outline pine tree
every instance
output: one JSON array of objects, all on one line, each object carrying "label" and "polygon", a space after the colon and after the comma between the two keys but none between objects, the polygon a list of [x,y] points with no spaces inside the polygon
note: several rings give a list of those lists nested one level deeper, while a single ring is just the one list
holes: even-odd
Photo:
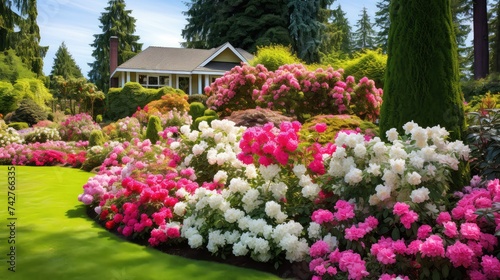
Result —
[{"label": "pine tree", "polygon": [[71,78],[78,78],[83,77],[80,67],[76,63],[72,56],[69,52],[64,42],[62,43],[56,52],[53,65],[52,70],[50,74],[52,76],[61,76],[66,79]]},{"label": "pine tree", "polygon": [[491,60],[490,67],[491,73],[500,73],[500,35],[499,37],[500,29],[500,19],[499,21],[500,13],[500,1],[493,1],[490,6],[490,19],[488,24],[489,26],[489,30],[490,36],[489,36]]},{"label": "pine tree", "polygon": [[135,18],[130,15],[131,11],[126,9],[125,0],[110,0],[105,10],[99,19],[101,23],[101,28],[103,33],[94,35],[95,39],[91,45],[94,49],[92,55],[96,60],[92,63],[88,63],[92,70],[88,73],[90,81],[105,92],[108,92],[110,75],[109,62],[109,40],[111,36],[117,36],[119,41],[118,50],[118,63],[119,65],[140,52],[142,48],[142,44],[138,43],[140,37],[135,34]]},{"label": "pine tree", "polygon": [[332,12],[332,24],[335,30],[338,30],[340,33],[340,37],[339,50],[343,53],[347,54],[351,53],[353,41],[351,28],[347,19],[346,14],[342,9],[340,5]]},{"label": "pine tree", "polygon": [[375,26],[378,27],[377,37],[375,41],[377,47],[381,49],[383,53],[387,53],[387,44],[389,32],[390,23],[389,14],[389,10],[390,0],[380,0],[375,6],[379,9],[375,14]]},{"label": "pine tree", "polygon": [[469,76],[470,69],[472,64],[472,53],[473,49],[467,41],[469,35],[471,31],[470,24],[472,20],[472,11],[471,7],[470,0],[452,0],[452,12],[454,27],[454,31],[455,31],[458,50],[459,67],[462,77],[465,78]]},{"label": "pine tree", "polygon": [[[10,48],[12,44],[11,45],[10,37],[14,31],[15,26],[19,23],[23,16],[27,14],[30,0],[6,0],[0,2],[0,51],[2,51]],[[20,16],[13,10],[15,9],[20,12]]]},{"label": "pine tree", "polygon": [[321,31],[323,26],[319,20],[319,0],[310,1],[296,0],[290,0],[288,4],[290,11],[290,20],[289,31],[294,43],[293,45],[298,57],[308,63],[319,62],[319,55],[318,51],[321,43]]},{"label": "pine tree", "polygon": [[463,101],[460,88],[456,41],[453,26],[451,10],[451,0],[434,1],[422,0],[409,1],[405,0],[392,0],[390,11],[391,25],[388,44],[388,58],[380,123],[381,136],[385,136],[385,132],[391,128],[395,128],[402,133],[402,127],[406,122],[413,121],[423,127],[439,125],[447,129],[450,133],[451,139],[460,139],[465,127]]},{"label": "pine tree", "polygon": [[359,50],[366,49],[371,49],[374,47],[375,43],[374,39],[375,31],[373,30],[369,15],[368,15],[366,7],[363,7],[361,15],[360,13],[360,18],[357,22],[356,27],[358,28],[355,32],[354,45],[355,49]]}]

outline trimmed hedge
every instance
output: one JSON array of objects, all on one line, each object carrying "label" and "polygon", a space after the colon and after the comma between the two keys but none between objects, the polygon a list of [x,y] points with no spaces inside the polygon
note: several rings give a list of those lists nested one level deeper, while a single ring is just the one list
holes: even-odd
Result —
[{"label": "trimmed hedge", "polygon": [[165,89],[147,89],[142,87],[139,83],[133,82],[129,82],[122,88],[111,88],[108,93],[107,98],[107,104],[108,108],[107,113],[107,117],[113,121],[130,116],[136,111],[138,107],[143,107],[151,101],[160,99],[165,93]]}]

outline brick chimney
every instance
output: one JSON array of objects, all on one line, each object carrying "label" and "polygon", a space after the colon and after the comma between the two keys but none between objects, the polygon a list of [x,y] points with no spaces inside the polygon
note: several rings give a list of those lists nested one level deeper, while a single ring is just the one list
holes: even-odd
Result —
[{"label": "brick chimney", "polygon": [[[118,66],[118,37],[116,36],[111,36],[110,39],[110,56],[109,54],[110,60],[110,74],[111,76]],[[118,87],[118,78],[110,78],[110,88],[113,87]]]}]

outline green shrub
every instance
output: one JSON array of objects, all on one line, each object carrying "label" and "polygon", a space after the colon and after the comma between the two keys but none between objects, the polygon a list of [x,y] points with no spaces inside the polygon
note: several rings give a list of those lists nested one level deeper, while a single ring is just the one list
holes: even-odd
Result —
[{"label": "green shrub", "polygon": [[25,99],[30,99],[34,101],[38,106],[47,111],[51,109],[47,105],[49,101],[53,100],[53,97],[49,90],[46,87],[42,80],[34,78],[24,78],[22,79],[18,79],[14,85],[14,93],[20,100]]},{"label": "green shrub", "polygon": [[493,73],[482,79],[476,80],[461,81],[461,87],[464,97],[466,101],[471,101],[475,96],[484,95],[488,92],[495,93],[500,93],[500,73]]},{"label": "green shrub", "polygon": [[204,94],[193,94],[188,96],[188,100],[187,100],[190,104],[195,102],[199,102],[204,104],[205,105],[206,105],[206,101],[208,97]]},{"label": "green shrub", "polygon": [[97,146],[102,146],[106,141],[106,139],[102,131],[103,130],[98,130],[96,129],[91,131],[89,139],[89,145],[90,147]]},{"label": "green shrub", "polygon": [[201,122],[205,121],[210,125],[212,121],[218,119],[218,117],[216,116],[210,115],[207,115],[200,117],[195,120],[193,124],[194,129],[198,129]]},{"label": "green shrub", "polygon": [[16,130],[20,130],[25,129],[29,127],[28,123],[24,122],[12,122],[8,124],[8,127],[10,127]]},{"label": "green shrub", "polygon": [[483,180],[492,180],[496,178],[500,178],[500,139],[498,136],[500,129],[500,109],[489,109],[476,112],[467,113],[469,127],[468,128],[466,142],[471,149],[470,156],[471,169],[472,173],[481,176]]},{"label": "green shrub", "polygon": [[111,88],[108,93],[107,98],[108,109],[107,112],[107,118],[114,120],[130,116],[136,111],[138,107],[143,107],[151,101],[160,99],[162,95],[164,95],[167,90],[163,88],[161,89],[144,89],[139,83],[133,82],[129,82],[122,88]]},{"label": "green shrub", "polygon": [[11,83],[2,81],[0,81],[0,114],[4,114],[4,115],[17,109],[18,104],[17,104],[20,99],[14,92],[14,88]]},{"label": "green shrub", "polygon": [[380,50],[377,51],[373,50],[365,50],[365,51],[355,54],[353,59],[346,60],[342,62],[340,67],[344,69],[344,77],[351,76],[360,79],[364,77],[368,77],[375,82],[377,88],[383,88],[384,84],[384,78],[387,62],[387,55],[382,54]]},{"label": "green shrub", "polygon": [[486,109],[492,109],[499,108],[500,110],[500,93],[492,94],[489,92],[485,93],[487,94],[473,96],[471,100],[466,104],[465,109],[466,112],[475,112]]},{"label": "green shrub", "polygon": [[17,56],[15,51],[11,49],[1,52],[0,53],[0,81],[7,81],[14,84],[16,80],[23,78],[34,78],[37,76],[32,72],[31,72],[27,66],[22,62],[21,58]]},{"label": "green shrub", "polygon": [[100,114],[96,116],[96,122],[98,123],[102,123],[103,122],[103,118],[101,114]]},{"label": "green shrub", "polygon": [[48,112],[47,120],[52,121],[53,123],[54,119],[54,115],[51,111],[49,114]]},{"label": "green shrub", "polygon": [[195,120],[199,117],[203,116],[206,109],[207,109],[203,103],[197,102],[192,102],[194,103],[190,103],[189,115],[191,116],[193,120]]},{"label": "green shrub", "polygon": [[254,58],[254,59],[250,61],[250,65],[255,66],[259,64],[263,65],[270,71],[275,71],[281,66],[286,64],[290,64],[301,63],[301,60],[297,56],[293,54],[290,47],[286,47],[281,45],[271,45],[263,47],[258,47],[257,53]]},{"label": "green shrub", "polygon": [[25,142],[28,143],[44,143],[48,141],[56,141],[61,140],[60,134],[59,134],[58,130],[54,128],[44,127],[36,127],[24,137]]},{"label": "green shrub", "polygon": [[158,117],[153,115],[149,117],[149,119],[146,131],[146,139],[148,139],[154,144],[161,138],[158,134],[162,129],[161,121]]},{"label": "green shrub", "polygon": [[10,121],[15,122],[26,122],[30,126],[37,123],[41,120],[46,120],[48,116],[47,112],[41,107],[31,99],[23,99],[20,103],[19,107],[15,110]]},{"label": "green shrub", "polygon": [[217,112],[211,109],[208,109],[204,111],[204,116],[216,116],[216,117],[218,116]]}]

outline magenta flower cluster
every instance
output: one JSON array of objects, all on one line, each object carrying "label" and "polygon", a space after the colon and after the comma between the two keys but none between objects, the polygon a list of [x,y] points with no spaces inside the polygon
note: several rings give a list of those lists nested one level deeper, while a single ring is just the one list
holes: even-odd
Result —
[{"label": "magenta flower cluster", "polygon": [[4,164],[40,166],[68,165],[74,167],[80,167],[86,158],[86,148],[88,145],[88,141],[76,142],[69,143],[62,141],[50,141],[43,143],[38,143],[20,144],[14,143],[0,148],[0,164]]},{"label": "magenta flower cluster", "polygon": [[81,141],[89,140],[90,134],[93,130],[101,130],[100,126],[96,123],[95,123],[90,115],[83,113],[75,115],[69,116],[60,124],[59,132],[62,140],[67,141]]}]

